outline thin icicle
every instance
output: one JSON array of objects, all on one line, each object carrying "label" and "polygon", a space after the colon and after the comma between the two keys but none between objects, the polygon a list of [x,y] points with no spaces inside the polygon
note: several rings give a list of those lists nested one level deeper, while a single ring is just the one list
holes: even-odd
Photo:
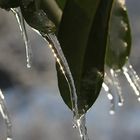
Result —
[{"label": "thin icicle", "polygon": [[106,74],[108,73],[105,73],[103,85],[102,85],[107,94],[107,96],[110,101],[111,105],[109,113],[112,115],[116,114],[115,113],[115,95],[114,95],[112,90],[113,84],[112,86],[112,81],[108,75]]},{"label": "thin icicle", "polygon": [[47,40],[49,42],[49,46],[53,53],[56,60],[59,65],[61,70],[65,77],[68,83],[70,92],[71,99],[73,112],[75,114],[73,115],[77,117],[75,118],[79,118],[78,108],[77,103],[77,97],[76,90],[73,78],[69,67],[66,59],[63,53],[60,45],[55,35],[53,34],[48,34],[44,36],[45,35],[43,35]]},{"label": "thin icicle", "polygon": [[79,119],[75,119],[74,122],[75,120],[73,127],[78,129],[78,132],[79,130],[81,140],[89,140],[89,139],[86,126],[86,118],[84,113]]},{"label": "thin icicle", "polygon": [[80,115],[78,111],[77,96],[76,89],[72,74],[70,70],[69,66],[65,57],[62,50],[58,40],[54,33],[46,34],[42,33],[35,29],[32,30],[36,31],[39,35],[43,36],[45,41],[48,41],[49,45],[49,47],[51,50],[54,56],[56,61],[59,65],[60,66],[60,70],[61,70],[68,84],[70,92],[71,101],[73,114],[74,122],[74,126],[78,129],[80,134],[81,140],[89,140],[88,138],[85,122],[85,117],[84,119],[85,113],[84,115]]},{"label": "thin icicle", "polygon": [[6,140],[12,140],[12,125],[10,120],[9,113],[6,106],[4,96],[0,88],[0,112],[5,122],[7,129],[7,136]]},{"label": "thin icicle", "polygon": [[53,53],[55,58],[56,58],[56,60],[60,66],[60,68],[66,79],[68,83],[70,91],[71,101],[74,117],[74,122],[76,127],[79,131],[80,136],[81,140],[89,140],[87,132],[86,123],[85,125],[86,121],[85,114],[84,114],[80,116],[78,111],[77,98],[76,90],[73,78],[69,67],[66,59],[61,49],[61,47],[55,35],[54,34],[50,34],[46,36],[45,36],[48,42],[49,42],[49,46],[51,49]]},{"label": "thin icicle", "polygon": [[109,82],[108,84],[105,80],[102,85],[102,86],[104,89],[106,93],[111,105],[109,113],[112,115],[116,114],[115,113],[115,103],[113,94],[111,90],[110,91],[110,87]]},{"label": "thin icicle", "polygon": [[26,53],[26,56],[27,68],[31,68],[31,51],[32,53],[31,49],[31,45],[30,45],[26,29],[25,24],[25,22],[21,12],[20,8],[11,8],[11,10],[15,16],[18,23],[18,25],[20,29],[20,31],[24,41]]},{"label": "thin icicle", "polygon": [[110,69],[110,73],[112,77],[113,81],[114,87],[116,90],[116,92],[118,96],[118,106],[122,106],[124,102],[123,96],[122,95],[122,91],[119,81],[118,76],[118,72],[117,72],[112,69]]},{"label": "thin icicle", "polygon": [[140,79],[136,72],[133,68],[131,64],[128,62],[122,69],[125,76],[130,85],[134,91],[137,97],[138,97],[138,101],[140,101]]}]

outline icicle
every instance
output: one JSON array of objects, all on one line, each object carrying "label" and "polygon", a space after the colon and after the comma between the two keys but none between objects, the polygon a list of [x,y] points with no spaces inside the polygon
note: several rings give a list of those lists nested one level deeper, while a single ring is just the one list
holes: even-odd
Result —
[{"label": "icicle", "polygon": [[115,104],[113,94],[110,90],[110,85],[104,81],[102,85],[102,86],[107,94],[108,99],[109,99],[111,105],[109,113],[112,115],[116,114],[115,113]]},{"label": "icicle", "polygon": [[102,83],[102,86],[107,94],[107,96],[111,104],[111,105],[109,113],[112,115],[116,114],[115,113],[115,96],[113,95],[112,86],[112,82],[108,75],[106,74],[108,73],[105,73],[103,85]]},{"label": "icicle", "polygon": [[20,8],[11,8],[11,10],[15,16],[18,23],[18,25],[20,29],[20,31],[24,41],[26,53],[26,56],[27,68],[31,68],[31,54],[32,50],[31,52],[31,47],[29,42],[27,33],[25,25],[25,22],[22,15]]},{"label": "icicle", "polygon": [[113,70],[114,69],[110,69],[110,71],[113,81],[114,87],[116,90],[117,96],[118,94],[118,106],[123,106],[124,100],[122,95],[122,91],[118,78],[118,72]]},{"label": "icicle", "polygon": [[7,129],[7,136],[6,140],[12,140],[12,127],[9,115],[8,111],[5,104],[4,94],[3,96],[1,89],[0,92],[0,112],[5,122]]},{"label": "icicle", "polygon": [[75,122],[74,123],[73,127],[78,129],[78,132],[79,130],[81,140],[89,140],[87,132],[86,123],[86,118],[84,113],[79,119],[74,119]]},{"label": "icicle", "polygon": [[138,98],[137,98],[139,102],[140,100],[140,79],[136,72],[133,68],[131,64],[128,62],[127,65],[126,63],[122,69],[125,76],[130,85],[134,91],[136,95]]},{"label": "icicle", "polygon": [[45,41],[47,40],[49,44],[49,48],[50,48],[54,56],[56,61],[59,65],[60,66],[60,70],[61,70],[67,82],[69,87],[71,100],[73,115],[74,120],[74,124],[75,128],[77,128],[79,130],[80,136],[82,140],[89,140],[88,137],[85,123],[84,119],[85,121],[85,113],[84,115],[80,115],[78,111],[77,97],[75,85],[71,72],[66,59],[64,55],[58,40],[56,36],[54,34],[50,33],[51,34],[46,34],[42,33],[37,30],[33,28],[33,30],[37,32],[39,35],[43,36]]},{"label": "icicle", "polygon": [[47,40],[49,42],[49,46],[52,51],[53,54],[56,60],[56,61],[59,65],[62,72],[65,77],[65,79],[66,79],[69,86],[70,93],[72,105],[72,106],[74,117],[75,115],[78,119],[79,117],[77,102],[77,97],[76,90],[73,78],[70,70],[66,59],[62,51],[59,43],[55,35],[53,34],[48,34],[44,36],[45,35],[43,35]]},{"label": "icicle", "polygon": [[61,47],[55,35],[51,34],[50,34],[46,36],[45,36],[49,43],[49,47],[50,47],[53,53],[55,58],[56,58],[56,60],[60,66],[60,68],[66,79],[68,83],[70,91],[71,100],[72,106],[74,117],[74,121],[75,125],[74,123],[75,129],[76,127],[79,131],[81,140],[89,140],[87,132],[86,126],[85,122],[86,124],[85,114],[81,115],[79,115],[77,101],[77,97],[76,90],[73,78],[70,70],[66,59],[61,49]]}]

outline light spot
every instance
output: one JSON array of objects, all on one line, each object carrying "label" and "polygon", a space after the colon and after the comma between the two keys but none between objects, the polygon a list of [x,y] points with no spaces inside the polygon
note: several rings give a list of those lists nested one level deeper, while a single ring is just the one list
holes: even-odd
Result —
[{"label": "light spot", "polygon": [[129,45],[125,42],[123,43],[125,48],[126,47]]},{"label": "light spot", "polygon": [[0,111],[3,118],[6,119],[6,117],[1,104],[0,105]]},{"label": "light spot", "polygon": [[121,106],[119,107],[123,106],[123,102],[118,102],[118,106]]},{"label": "light spot", "polygon": [[0,96],[2,99],[3,100],[4,100],[4,96],[1,90],[0,91]]},{"label": "light spot", "polygon": [[125,0],[118,0],[119,4],[120,4],[124,11],[126,11]]},{"label": "light spot", "polygon": [[113,98],[112,94],[108,93],[107,96],[109,100],[113,100]]},{"label": "light spot", "polygon": [[113,110],[111,110],[109,111],[110,115],[114,115],[115,113],[115,111]]}]

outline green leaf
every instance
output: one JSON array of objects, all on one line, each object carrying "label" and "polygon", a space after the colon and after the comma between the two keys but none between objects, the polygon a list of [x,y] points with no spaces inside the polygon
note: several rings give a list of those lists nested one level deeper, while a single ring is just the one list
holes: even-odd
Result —
[{"label": "green leaf", "polygon": [[[104,72],[104,62],[106,46],[108,31],[108,26],[110,14],[111,9],[113,0],[75,0],[71,0],[66,3],[63,13],[63,15],[58,34],[58,38],[71,70],[75,83],[77,91],[78,101],[78,105],[79,113],[82,114],[86,111],[92,106],[99,94],[102,85]],[[70,109],[71,107],[71,103],[68,86],[58,67],[58,83],[61,95],[64,101]]]},{"label": "green leaf", "polygon": [[109,32],[108,45],[106,57],[106,65],[109,66],[109,67],[117,70],[117,69],[121,69],[124,65],[128,59],[129,55],[130,55],[131,45],[131,35],[129,21],[127,13],[126,6],[124,2],[125,1],[120,0],[116,0],[113,5],[113,8],[111,16],[110,27]]},{"label": "green leaf", "polygon": [[65,6],[66,2],[66,0],[55,0],[61,9],[63,10]]}]

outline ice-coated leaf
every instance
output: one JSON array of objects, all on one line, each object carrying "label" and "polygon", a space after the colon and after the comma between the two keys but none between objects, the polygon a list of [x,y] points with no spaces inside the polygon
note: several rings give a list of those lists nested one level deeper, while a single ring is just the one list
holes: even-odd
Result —
[{"label": "ice-coated leaf", "polygon": [[[84,1],[76,0],[71,0],[66,3],[63,13],[63,15],[58,34],[58,38],[62,47],[64,53],[70,67],[75,83],[77,91],[78,101],[78,109],[81,114],[85,112],[92,106],[99,94],[102,85],[104,72],[104,61],[108,31],[108,26],[110,14],[111,9],[113,0],[88,0]],[[61,95],[65,103],[71,108],[71,103],[70,99],[68,86],[65,81],[61,73],[60,74],[58,70],[58,82],[60,90]]]},{"label": "ice-coated leaf", "polygon": [[131,35],[129,21],[127,13],[126,5],[125,4],[125,0],[114,0],[113,8],[112,10],[110,22],[109,34],[108,41],[108,45],[106,57],[106,64],[111,68],[115,70],[120,69],[122,68],[128,59],[130,53],[131,45]]}]

